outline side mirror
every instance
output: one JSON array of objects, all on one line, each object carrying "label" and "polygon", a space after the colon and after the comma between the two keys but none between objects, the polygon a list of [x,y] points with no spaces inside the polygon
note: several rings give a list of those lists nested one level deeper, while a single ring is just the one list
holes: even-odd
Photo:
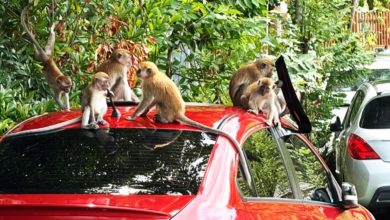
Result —
[{"label": "side mirror", "polygon": [[341,131],[343,128],[343,126],[342,126],[340,118],[337,116],[336,115],[335,121],[331,123],[330,124],[330,131],[335,132]]},{"label": "side mirror", "polygon": [[342,206],[346,209],[348,209],[358,207],[358,200],[355,186],[352,184],[345,182],[343,182],[341,186],[342,192]]},{"label": "side mirror", "polygon": [[318,201],[322,202],[331,203],[331,200],[327,191],[325,188],[318,188],[320,189],[316,189],[310,197],[311,200]]}]

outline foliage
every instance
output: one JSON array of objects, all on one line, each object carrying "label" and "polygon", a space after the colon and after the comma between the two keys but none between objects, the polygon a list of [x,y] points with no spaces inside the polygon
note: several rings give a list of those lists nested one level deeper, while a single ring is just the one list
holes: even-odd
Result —
[{"label": "foliage", "polygon": [[[81,92],[88,82],[96,65],[107,57],[114,47],[129,48],[135,55],[133,59],[134,67],[140,61],[147,58],[158,63],[161,69],[176,80],[183,91],[185,101],[230,102],[226,93],[229,77],[239,65],[253,59],[260,51],[260,39],[265,36],[265,19],[261,17],[252,18],[244,16],[240,2],[232,6],[222,3],[209,2],[205,4],[195,1],[178,1],[174,0],[156,1],[144,1],[142,6],[132,1],[107,0],[99,2],[70,0],[57,3],[53,19],[58,22],[56,29],[56,44],[54,56],[59,68],[75,82],[71,95],[71,103],[73,107],[79,106]],[[28,117],[57,109],[56,107],[46,108],[46,102],[36,101],[44,99],[51,100],[46,82],[42,78],[42,66],[33,59],[33,46],[23,37],[19,14],[26,3],[22,1],[14,0],[0,6],[3,16],[0,21],[2,27],[1,38],[1,73],[0,83],[5,88],[13,88],[5,90],[6,94],[22,93],[31,96],[21,96],[19,100],[15,100],[15,106],[19,105],[29,109],[26,104],[31,105],[32,111],[26,111],[25,117],[20,118],[12,114],[4,117],[16,122]],[[43,45],[48,35],[47,28],[51,22],[50,10],[46,10],[52,1],[35,1],[29,12],[29,18],[38,40]],[[263,1],[251,0],[252,7],[266,9]],[[134,76],[134,68],[129,75]],[[132,76],[132,85],[136,84]]]},{"label": "foliage", "polygon": [[[287,23],[294,32],[286,32],[283,38],[290,39],[290,44],[282,43],[288,48],[285,53],[288,58],[289,71],[295,79],[296,87],[303,95],[302,102],[307,113],[312,122],[314,129],[310,136],[316,146],[321,147],[329,140],[330,132],[328,128],[328,124],[332,116],[331,112],[334,107],[340,105],[341,101],[341,97],[334,94],[335,90],[340,87],[347,87],[353,85],[359,80],[366,77],[369,71],[364,67],[373,61],[373,54],[367,51],[368,42],[363,38],[354,34],[348,29],[348,25],[351,7],[351,2],[347,0],[332,0],[318,1],[314,0],[304,1],[304,4],[295,4],[300,0],[295,0],[290,3],[291,24]],[[300,12],[302,16],[297,16]],[[281,49],[275,47],[277,51]]]},{"label": "foliage", "polygon": [[[73,80],[75,85],[71,93],[71,104],[74,109],[79,106],[81,92],[89,81],[96,65],[106,59],[114,48],[126,48],[133,52],[133,65],[146,59],[156,62],[160,68],[177,83],[186,101],[207,102],[231,104],[228,94],[228,84],[230,77],[238,67],[263,53],[285,56],[296,88],[303,94],[302,102],[315,127],[315,131],[312,135],[317,146],[322,146],[328,134],[325,130],[326,122],[331,116],[330,111],[339,101],[330,93],[334,88],[344,85],[352,85],[356,80],[365,76],[366,72],[362,67],[371,61],[371,56],[365,52],[365,44],[359,43],[361,39],[353,35],[346,29],[349,20],[350,4],[348,0],[309,0],[302,4],[295,4],[296,0],[289,1],[289,15],[270,13],[265,0],[214,1],[187,0],[139,1],[121,0],[83,1],[70,0],[56,2],[54,20],[59,23],[56,28],[56,43],[54,57],[60,69]],[[0,55],[0,77],[1,95],[5,97],[17,97],[0,99],[1,133],[23,119],[48,111],[58,110],[52,100],[46,83],[42,75],[42,66],[33,59],[33,46],[25,39],[20,23],[20,11],[27,5],[27,1],[11,0],[0,5]],[[52,1],[35,1],[29,11],[30,22],[40,43],[44,44],[48,35],[48,28],[52,18],[50,7]],[[133,67],[129,72],[131,86],[138,86]],[[282,21],[283,31],[277,31],[276,25]],[[303,13],[299,20],[296,12]],[[280,1],[269,1],[274,5]]]}]

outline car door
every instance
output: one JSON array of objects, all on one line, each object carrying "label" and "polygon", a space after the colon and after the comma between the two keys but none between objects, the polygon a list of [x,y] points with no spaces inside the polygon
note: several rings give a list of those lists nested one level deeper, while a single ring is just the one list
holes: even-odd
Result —
[{"label": "car door", "polygon": [[336,154],[336,168],[335,172],[337,176],[338,182],[342,182],[344,178],[342,175],[342,171],[344,164],[343,165],[344,157],[345,159],[347,153],[346,144],[346,139],[350,132],[351,127],[352,123],[356,120],[357,114],[365,96],[364,92],[360,90],[358,90],[355,95],[350,106],[347,111],[346,116],[343,122],[343,129],[338,135],[334,142],[335,146]]},{"label": "car door", "polygon": [[329,170],[325,168],[324,164],[319,157],[317,150],[301,135],[295,134],[291,134],[283,137],[283,142],[292,161],[292,167],[298,188],[302,196],[302,200],[307,209],[308,214],[313,220],[328,219],[346,220],[355,219],[368,219],[365,211],[362,207],[347,209],[342,209],[339,202],[341,199],[339,189],[335,180],[331,175]]},{"label": "car door", "polygon": [[276,140],[268,129],[261,129],[253,133],[244,141],[243,148],[252,178],[254,185],[251,189],[243,177],[241,169],[238,170],[237,179],[237,186],[240,192],[247,211],[252,215],[253,219],[310,219],[307,215],[307,209],[297,194],[297,190],[293,188],[296,183],[292,183],[293,178],[286,168],[282,151]]}]

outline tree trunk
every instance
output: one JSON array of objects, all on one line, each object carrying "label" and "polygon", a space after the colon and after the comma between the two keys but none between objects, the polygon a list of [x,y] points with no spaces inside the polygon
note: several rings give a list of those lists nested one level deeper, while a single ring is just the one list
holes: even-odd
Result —
[{"label": "tree trunk", "polygon": [[295,0],[293,4],[295,9],[295,22],[298,26],[300,30],[301,39],[300,48],[302,53],[304,54],[308,53],[309,46],[308,43],[310,39],[307,35],[306,37],[304,19],[303,20],[304,1],[302,0]]},{"label": "tree trunk", "polygon": [[349,26],[351,30],[352,28],[352,27],[354,20],[354,15],[358,6],[359,0],[352,0],[352,7],[351,12]]}]

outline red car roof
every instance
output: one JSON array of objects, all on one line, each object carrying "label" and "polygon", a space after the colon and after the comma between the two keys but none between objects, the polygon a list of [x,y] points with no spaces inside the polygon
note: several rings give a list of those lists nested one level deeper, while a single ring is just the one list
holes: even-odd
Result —
[{"label": "red car roof", "polygon": [[[221,125],[225,122],[230,121],[235,118],[237,120],[244,115],[247,117],[256,117],[252,114],[248,113],[241,108],[221,105],[209,104],[187,103],[186,110],[186,116],[193,120],[213,128],[219,128],[226,131],[231,130],[239,127],[234,123],[227,123],[224,127],[220,128]],[[124,118],[132,115],[137,106],[133,105],[134,106],[123,106],[117,107],[121,114],[121,117],[111,117],[112,109],[110,107],[104,118],[109,124],[101,127],[104,128],[108,127],[111,128],[151,128],[197,130],[196,128],[186,125],[183,123],[172,123],[164,124],[156,122],[153,118],[155,114],[155,109],[148,113],[147,117],[139,117],[134,121],[129,121]],[[73,110],[69,112],[53,112],[34,117],[26,120],[17,125],[10,131],[6,134],[15,134],[21,132],[49,127],[57,124],[64,123],[69,120],[80,119],[81,115],[81,110]],[[61,127],[64,128],[81,128],[81,122],[78,120],[77,122]],[[265,120],[264,115],[260,114],[257,118],[261,118]],[[237,131],[233,131],[235,134]]]}]

